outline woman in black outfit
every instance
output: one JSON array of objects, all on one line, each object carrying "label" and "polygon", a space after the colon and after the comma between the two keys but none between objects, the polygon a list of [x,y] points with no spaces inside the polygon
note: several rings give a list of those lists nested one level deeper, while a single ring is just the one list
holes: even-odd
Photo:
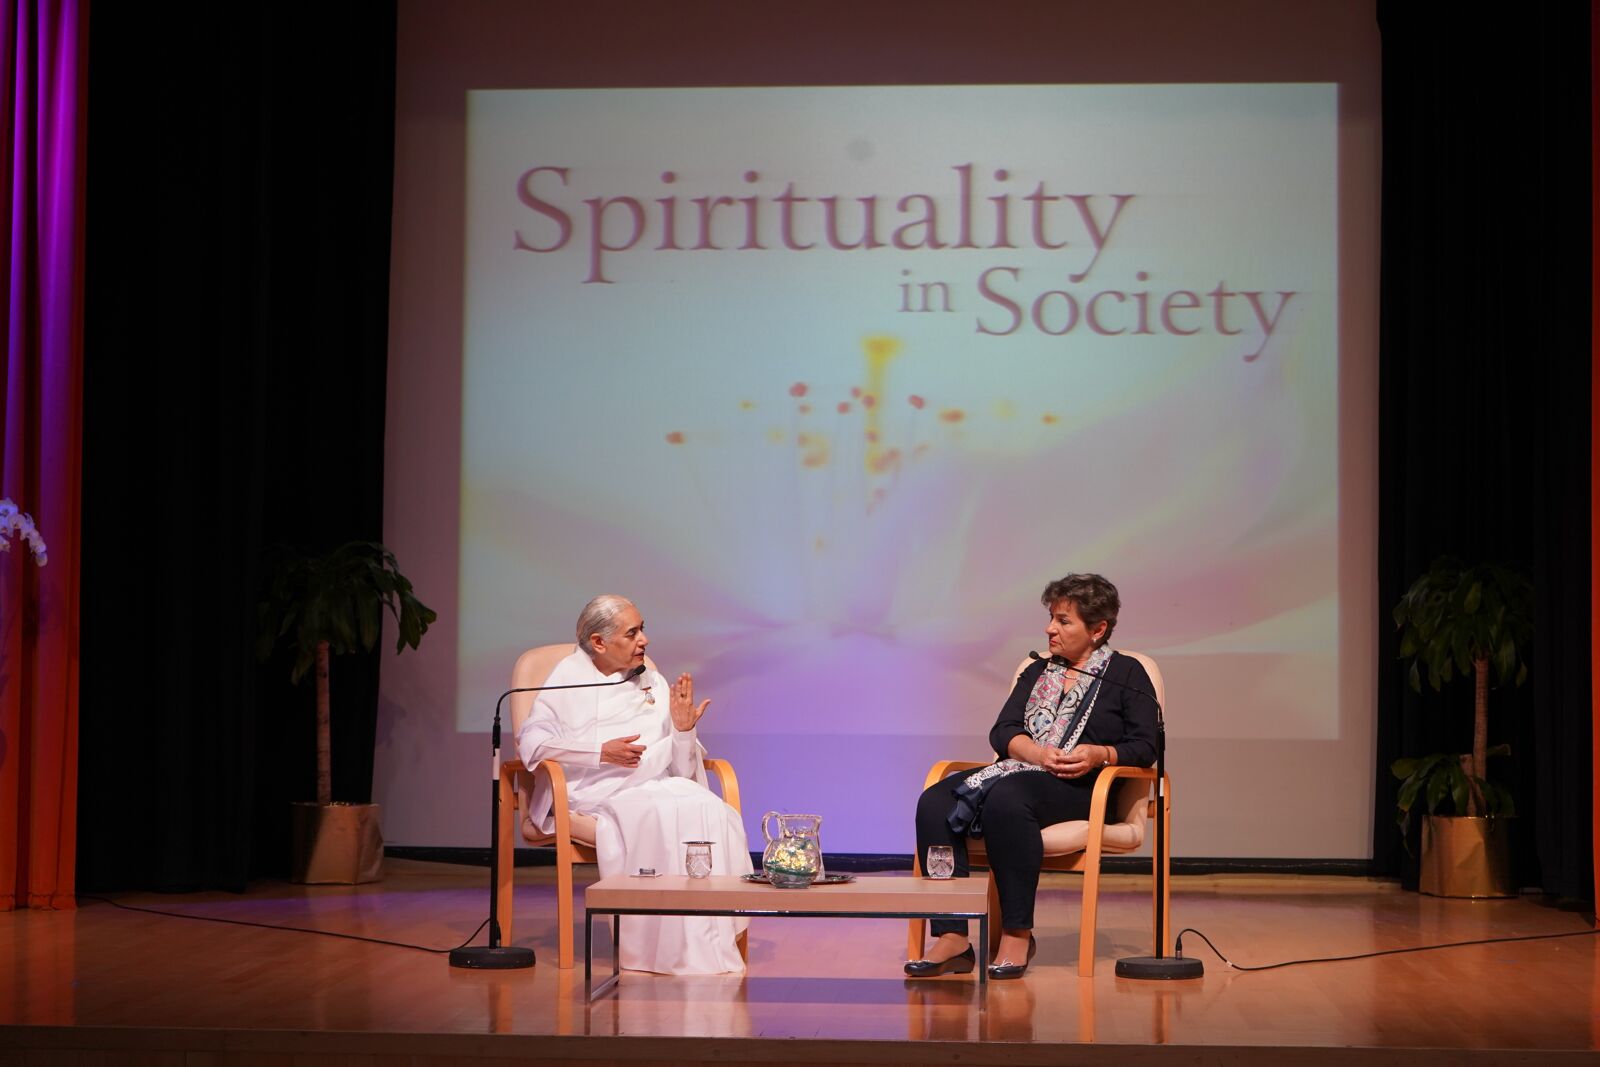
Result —
[{"label": "woman in black outfit", "polygon": [[[1106,644],[1116,624],[1120,602],[1115,586],[1097,574],[1070,574],[1046,586],[1040,601],[1048,610],[1049,657],[1024,669],[989,735],[990,746],[1004,757],[982,770],[959,772],[926,789],[919,800],[916,819],[918,851],[925,867],[929,847],[946,844],[954,849],[956,877],[968,876],[966,836],[983,836],[1001,905],[1002,936],[989,977],[1000,979],[1021,977],[1034,953],[1033,908],[1043,856],[1041,829],[1058,822],[1087,819],[1098,769],[1113,764],[1150,765],[1155,761],[1157,713],[1151,681],[1138,660],[1111,651]],[[971,972],[976,962],[965,920],[932,922],[935,939],[924,959],[906,963],[905,973],[913,978]]]}]

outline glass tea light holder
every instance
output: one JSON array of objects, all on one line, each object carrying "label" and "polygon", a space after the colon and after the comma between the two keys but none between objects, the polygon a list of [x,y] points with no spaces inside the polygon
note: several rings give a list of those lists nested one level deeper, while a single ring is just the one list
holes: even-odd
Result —
[{"label": "glass tea light holder", "polygon": [[685,870],[689,877],[698,879],[710,877],[713,865],[711,848],[714,842],[706,841],[686,841],[685,846]]}]

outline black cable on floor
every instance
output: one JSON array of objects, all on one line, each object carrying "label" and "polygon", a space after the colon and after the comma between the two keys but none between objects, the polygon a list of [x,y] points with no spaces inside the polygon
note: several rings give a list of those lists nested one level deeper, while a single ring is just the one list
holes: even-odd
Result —
[{"label": "black cable on floor", "polygon": [[1595,935],[1600,934],[1600,930],[1592,929],[1561,933],[1492,938],[1382,950],[1346,956],[1293,960],[1270,964],[1250,966],[1235,964],[1220,952],[1205,934],[1193,928],[1186,928],[1179,932],[1175,940],[1175,955],[1182,957],[1182,936],[1186,933],[1192,933],[1201,938],[1219,959],[1230,968],[1241,971],[1261,971],[1302,964],[1338,962],[1457,947]]},{"label": "black cable on floor", "polygon": [[456,949],[469,946],[488,923],[487,917],[461,945],[450,948],[438,948],[332,931],[309,928],[271,924],[245,920],[189,914],[126,904],[104,897],[79,893],[78,899],[103,902],[119,909],[176,918],[260,928],[271,930],[311,934],[416,950],[434,954],[448,954]]}]

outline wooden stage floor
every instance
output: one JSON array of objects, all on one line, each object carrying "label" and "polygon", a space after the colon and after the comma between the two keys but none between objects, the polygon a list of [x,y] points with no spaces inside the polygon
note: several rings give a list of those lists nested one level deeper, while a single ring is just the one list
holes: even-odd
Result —
[{"label": "wooden stage floor", "polygon": [[[1138,983],[1114,977],[1115,957],[1149,954],[1148,895],[1139,878],[1113,877],[1103,892],[1095,977],[1077,978],[1077,876],[1048,875],[1040,896],[1040,955],[1024,981],[991,984],[988,1012],[980,1014],[971,977],[912,982],[901,977],[906,923],[888,920],[761,919],[752,924],[748,975],[682,978],[627,974],[617,992],[590,1006],[584,1002],[582,968],[556,969],[551,870],[520,869],[516,941],[537,949],[541,963],[533,970],[495,973],[451,969],[441,955],[319,936],[147,915],[89,902],[74,912],[18,911],[0,917],[0,1064],[447,1064],[532,1058],[585,1063],[1061,1063],[1146,1064],[1505,1063],[1600,1062],[1600,945],[1593,936],[1497,944],[1253,972],[1231,970],[1191,935],[1184,948],[1207,966],[1204,979],[1181,983]],[[1201,930],[1239,965],[1474,939],[1588,930],[1589,917],[1525,899],[1494,902],[1447,901],[1406,893],[1387,883],[1353,878],[1230,876],[1176,879],[1174,924]],[[447,948],[462,941],[486,915],[488,878],[482,869],[390,860],[386,881],[353,889],[263,884],[244,896],[121,894],[119,901],[210,917],[319,928]]]}]

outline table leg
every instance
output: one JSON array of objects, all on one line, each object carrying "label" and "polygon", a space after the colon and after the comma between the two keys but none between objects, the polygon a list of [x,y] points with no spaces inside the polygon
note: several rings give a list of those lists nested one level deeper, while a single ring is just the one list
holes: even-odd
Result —
[{"label": "table leg", "polygon": [[620,916],[613,913],[611,917],[613,931],[612,942],[613,954],[611,975],[596,988],[592,982],[592,922],[595,913],[586,909],[585,944],[585,968],[587,999],[591,1001],[597,999],[619,983],[620,977],[620,956],[619,952]]},{"label": "table leg", "polygon": [[[988,968],[986,964],[987,949],[979,954],[978,965],[979,999],[980,1014],[985,1012],[987,1007]],[[979,921],[980,925],[980,936],[978,944],[986,947],[989,942],[989,916],[986,909]]]}]

